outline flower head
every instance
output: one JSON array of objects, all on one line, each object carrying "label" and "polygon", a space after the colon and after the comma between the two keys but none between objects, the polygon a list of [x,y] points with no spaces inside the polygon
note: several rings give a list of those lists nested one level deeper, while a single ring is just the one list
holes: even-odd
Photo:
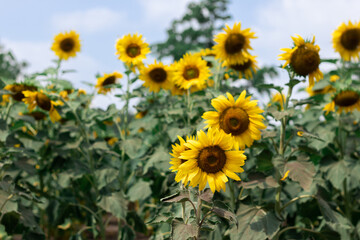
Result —
[{"label": "flower head", "polygon": [[150,92],[159,92],[161,88],[169,90],[172,86],[172,77],[173,73],[172,68],[168,66],[161,63],[161,62],[157,63],[155,59],[154,65],[153,63],[141,69],[139,78],[144,81],[144,82],[143,86],[148,87]]},{"label": "flower head", "polygon": [[69,31],[71,32],[60,33],[54,37],[54,42],[51,48],[59,58],[63,60],[67,60],[70,57],[75,57],[77,52],[79,52],[81,47],[79,36],[75,31]]},{"label": "flower head", "polygon": [[341,114],[344,110],[346,113],[354,111],[355,109],[360,110],[360,95],[357,91],[349,89],[350,90],[343,90],[334,94],[332,98],[332,101],[326,105],[323,109],[326,113],[325,112],[326,116],[330,111],[335,111],[335,107],[339,108],[338,109],[337,112]]},{"label": "flower head", "polygon": [[343,23],[333,32],[332,36],[333,36],[332,40],[335,51],[339,53],[342,59],[346,61],[357,60],[359,60],[360,56],[360,22],[354,23],[353,24],[350,20],[347,24]]},{"label": "flower head", "polygon": [[97,83],[94,88],[98,88],[98,93],[101,94],[105,94],[111,91],[111,90],[110,86],[116,83],[118,78],[122,78],[123,77],[121,73],[115,72],[108,74],[106,73],[102,76],[97,79]]},{"label": "flower head", "polygon": [[137,33],[132,35],[130,34],[126,35],[119,39],[117,41],[115,46],[117,51],[116,54],[120,56],[118,58],[122,61],[127,64],[134,65],[134,66],[142,63],[143,60],[150,51],[149,45],[142,39],[142,35],[138,35]]}]

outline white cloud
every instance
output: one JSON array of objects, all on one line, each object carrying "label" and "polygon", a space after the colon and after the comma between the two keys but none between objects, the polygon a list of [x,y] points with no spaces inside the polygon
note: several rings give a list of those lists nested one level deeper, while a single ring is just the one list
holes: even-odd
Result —
[{"label": "white cloud", "polygon": [[55,29],[62,31],[71,29],[85,33],[94,33],[99,32],[103,30],[109,29],[114,26],[115,26],[126,18],[123,13],[120,13],[107,8],[96,8],[80,11],[61,13],[55,14],[52,18],[52,23]]}]

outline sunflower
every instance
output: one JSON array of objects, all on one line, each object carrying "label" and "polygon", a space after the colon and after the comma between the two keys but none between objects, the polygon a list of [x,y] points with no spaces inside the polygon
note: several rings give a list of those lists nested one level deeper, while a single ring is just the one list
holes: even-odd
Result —
[{"label": "sunflower", "polygon": [[41,109],[49,112],[50,118],[52,122],[59,121],[61,118],[54,106],[60,105],[64,105],[61,101],[52,101],[46,94],[45,95],[41,89],[38,93],[38,91],[34,92],[30,91],[23,91],[24,96],[23,102],[24,102],[29,105],[28,106],[29,111],[32,112],[36,106],[40,107]]},{"label": "sunflower", "polygon": [[179,142],[180,144],[175,143],[172,147],[172,152],[169,154],[174,157],[172,158],[171,159],[170,164],[172,165],[169,169],[173,172],[178,172],[176,175],[175,179],[177,182],[182,181],[184,185],[187,185],[188,181],[188,175],[183,173],[182,171],[179,171],[179,166],[183,163],[187,161],[185,160],[180,158],[181,153],[189,149],[189,148],[184,145],[187,141],[192,140],[196,140],[195,136],[190,136],[192,137],[187,136],[185,141],[182,137],[178,136]]},{"label": "sunflower", "polygon": [[61,60],[66,60],[70,57],[75,57],[77,52],[79,52],[81,47],[79,36],[75,31],[69,31],[71,32],[60,33],[54,37],[54,42],[51,48],[55,53]]},{"label": "sunflower", "polygon": [[136,114],[135,114],[134,118],[137,119],[141,119],[147,115],[148,111],[149,110],[144,110],[146,111],[140,111]]},{"label": "sunflower", "polygon": [[205,123],[207,124],[206,128],[215,128],[220,129],[220,132],[224,132],[231,135],[236,149],[240,148],[244,150],[245,145],[249,147],[251,146],[254,140],[259,140],[261,137],[261,133],[260,129],[265,129],[266,127],[262,122],[264,118],[260,113],[264,112],[257,105],[257,100],[250,100],[252,97],[246,97],[246,89],[240,95],[236,101],[230,93],[227,93],[227,98],[222,95],[214,99],[212,99],[211,104],[217,111],[209,111],[204,113],[202,117],[206,120]]},{"label": "sunflower", "polygon": [[292,69],[298,76],[302,76],[304,77],[309,76],[309,84],[311,87],[314,86],[314,80],[318,81],[323,78],[323,73],[319,70],[320,58],[319,54],[320,48],[318,45],[314,45],[315,41],[315,35],[311,41],[305,41],[301,36],[297,35],[297,37],[292,37],[295,46],[292,48],[286,48],[280,49],[286,52],[279,55],[279,60],[284,60],[286,61],[283,68],[289,64]]},{"label": "sunflower", "polygon": [[225,33],[221,33],[215,36],[214,40],[217,44],[213,48],[216,55],[216,58],[223,62],[226,61],[229,65],[237,64],[241,64],[245,62],[249,55],[248,50],[253,48],[250,45],[250,38],[256,38],[255,33],[250,31],[250,27],[241,31],[241,23],[234,23],[232,30],[227,24],[226,29],[224,28]]},{"label": "sunflower", "polygon": [[182,152],[179,158],[185,160],[178,168],[179,170],[178,174],[184,174],[186,180],[190,182],[190,186],[194,187],[199,184],[199,191],[204,189],[207,183],[208,183],[212,192],[223,190],[226,190],[225,184],[228,180],[228,177],[238,181],[242,179],[235,173],[239,173],[243,172],[242,166],[244,166],[246,157],[243,153],[243,151],[236,150],[232,150],[233,145],[231,136],[210,127],[207,134],[202,131],[198,131],[197,136],[198,140],[189,140],[182,145],[190,149]]},{"label": "sunflower", "polygon": [[276,103],[279,104],[281,109],[283,109],[284,103],[286,100],[286,96],[282,93],[277,92],[277,93],[273,95],[271,100],[269,104],[268,103],[268,107],[272,105],[272,103]]},{"label": "sunflower", "polygon": [[109,86],[116,83],[118,78],[122,78],[123,77],[121,73],[115,72],[109,74],[105,73],[101,78],[100,76],[97,80],[97,85],[96,83],[95,88],[98,88],[98,93],[101,94],[105,94],[111,91],[111,87],[110,89]]},{"label": "sunflower", "polygon": [[238,76],[239,79],[242,79],[243,77],[249,80],[253,78],[253,73],[256,73],[256,71],[258,68],[257,63],[256,56],[254,56],[248,55],[246,60],[241,64],[229,64],[226,60],[223,64],[223,66],[227,67],[227,68],[232,70],[236,72]]},{"label": "sunflower", "polygon": [[24,84],[15,83],[13,84],[9,84],[4,87],[4,91],[5,90],[12,92],[11,94],[10,94],[13,99],[17,101],[22,101],[22,100],[24,97],[23,91],[36,91],[37,89],[37,87],[35,86]]},{"label": "sunflower", "polygon": [[310,86],[305,89],[306,91],[309,95],[311,97],[316,95],[325,94],[335,91],[335,89],[331,86],[333,85],[328,85],[323,88],[314,90],[313,88],[315,87],[310,87]]},{"label": "sunflower", "polygon": [[352,90],[348,89],[350,90],[343,90],[333,95],[332,100],[331,102],[326,105],[323,109],[323,111],[326,111],[326,115],[331,111],[335,112],[335,108],[337,105],[338,109],[337,112],[341,114],[344,110],[346,113],[351,112],[356,109],[360,111],[360,94],[356,91]]},{"label": "sunflower", "polygon": [[139,79],[143,80],[144,81],[143,86],[148,87],[150,92],[159,92],[161,88],[169,90],[172,86],[172,75],[173,75],[171,67],[167,66],[160,62],[158,64],[155,59],[154,65],[153,63],[141,69]]},{"label": "sunflower", "polygon": [[354,24],[350,21],[349,21],[347,26],[344,22],[334,31],[332,35],[333,37],[332,42],[333,40],[333,47],[337,53],[338,51],[340,55],[345,61],[351,61],[351,59],[358,60],[359,60],[360,46],[360,22],[354,23]]},{"label": "sunflower", "polygon": [[192,87],[192,86],[196,86],[199,91],[205,88],[207,79],[211,76],[210,71],[207,65],[205,60],[201,59],[201,57],[191,54],[187,53],[175,64],[175,68],[173,80],[174,83],[184,89],[188,89]]},{"label": "sunflower", "polygon": [[215,52],[214,50],[209,48],[204,48],[206,49],[201,49],[199,52],[195,53],[194,54],[194,55],[199,56],[207,62],[207,66],[210,68],[214,67],[213,66],[213,63],[210,61],[208,61],[208,58],[212,58],[216,56]]},{"label": "sunflower", "polygon": [[115,46],[117,51],[116,54],[119,55],[118,59],[129,65],[137,65],[141,63],[142,61],[150,51],[149,45],[142,40],[142,35],[138,35],[137,33],[133,35],[130,34],[126,35],[120,39],[118,39]]}]

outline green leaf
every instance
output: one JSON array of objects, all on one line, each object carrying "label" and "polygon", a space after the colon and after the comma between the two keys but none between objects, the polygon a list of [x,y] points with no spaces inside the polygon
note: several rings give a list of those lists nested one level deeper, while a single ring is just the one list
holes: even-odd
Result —
[{"label": "green leaf", "polygon": [[112,193],[112,195],[108,196],[103,196],[101,200],[97,205],[106,211],[121,219],[125,219],[127,211],[127,202],[121,192],[114,192],[116,193]]},{"label": "green leaf", "polygon": [[144,200],[149,197],[152,193],[150,185],[151,185],[150,182],[142,181],[144,180],[139,180],[128,190],[127,195],[129,196],[129,200],[132,201],[140,201]]},{"label": "green leaf", "polygon": [[191,130],[191,128],[173,128],[175,127],[171,128],[167,131],[169,137],[171,141],[172,142],[176,141],[178,135],[182,137],[189,134]]},{"label": "green leaf", "polygon": [[291,108],[290,109],[282,111],[276,111],[278,110],[271,111],[271,113],[274,117],[276,120],[280,120],[285,117],[288,117],[293,116],[294,112],[295,114],[295,109]]},{"label": "green leaf", "polygon": [[261,217],[258,221],[251,224],[251,228],[256,231],[259,232],[264,231],[269,238],[271,238],[279,229],[280,224],[281,222],[277,219],[273,213],[269,212],[264,215],[266,216]]},{"label": "green leaf", "polygon": [[300,186],[306,191],[309,191],[311,185],[313,181],[313,178],[316,172],[315,167],[312,162],[308,161],[306,161],[303,159],[299,159],[296,161],[291,161],[286,163],[285,166],[285,171],[289,170],[289,178],[293,180],[294,181],[299,182]]},{"label": "green leaf", "polygon": [[344,161],[337,161],[328,166],[327,174],[327,178],[332,184],[336,189],[342,189],[343,182],[345,179],[348,173],[348,170],[346,166],[345,165]]},{"label": "green leaf", "polygon": [[163,198],[159,201],[171,203],[174,202],[182,202],[190,200],[190,195],[188,191],[181,191],[183,192],[179,192],[169,196]]},{"label": "green leaf", "polygon": [[119,171],[115,169],[111,168],[105,168],[107,169],[96,170],[95,172],[95,176],[97,180],[98,184],[98,189],[100,189],[111,183],[113,181],[119,176]]},{"label": "green leaf", "polygon": [[18,209],[18,207],[17,202],[16,202],[11,199],[15,196],[14,195],[6,192],[2,190],[0,190],[0,207],[2,207],[2,211],[1,214],[5,214],[5,213],[13,211],[17,211]]},{"label": "green leaf", "polygon": [[9,131],[7,129],[7,125],[5,120],[1,119],[0,120],[0,142],[4,142],[6,139],[9,133]]},{"label": "green leaf", "polygon": [[259,84],[254,86],[257,88],[262,89],[274,89],[278,91],[280,93],[282,93],[283,88],[279,86],[275,86],[274,84]]},{"label": "green leaf", "polygon": [[205,191],[201,193],[199,197],[203,200],[207,202],[211,202],[213,198],[214,194],[210,189],[206,189]]},{"label": "green leaf", "polygon": [[271,176],[265,177],[265,175],[261,174],[257,173],[259,174],[249,174],[249,179],[251,179],[250,181],[246,182],[242,181],[240,184],[244,189],[253,189],[256,187],[260,188],[261,189],[275,188],[278,187],[278,184],[275,179]]},{"label": "green leaf", "polygon": [[170,156],[168,150],[163,147],[164,146],[159,146],[146,162],[145,166],[144,167],[144,173],[147,173],[150,167],[154,167],[162,171],[168,171],[168,170],[170,166],[169,161],[170,163]]},{"label": "green leaf", "polygon": [[289,83],[285,84],[286,85],[290,87],[293,87],[302,81],[299,80],[297,79],[290,79]]},{"label": "green leaf", "polygon": [[237,224],[238,223],[237,220],[236,215],[232,212],[228,210],[216,207],[212,207],[214,208],[210,210],[213,212],[218,216],[224,218]]},{"label": "green leaf", "polygon": [[187,240],[190,238],[192,238],[197,237],[198,231],[198,227],[194,224],[186,224],[176,219],[172,221],[172,228],[171,233],[172,239],[181,240]]}]

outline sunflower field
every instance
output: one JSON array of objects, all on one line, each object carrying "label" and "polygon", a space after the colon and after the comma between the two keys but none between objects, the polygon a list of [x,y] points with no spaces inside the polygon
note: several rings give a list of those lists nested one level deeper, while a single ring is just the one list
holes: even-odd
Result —
[{"label": "sunflower field", "polygon": [[[95,239],[152,240],[175,239],[240,240],[289,239],[360,240],[360,22],[342,22],[329,38],[339,58],[329,59],[321,55],[315,36],[307,39],[299,35],[289,36],[288,45],[279,50],[279,67],[275,70],[260,68],[251,41],[259,36],[251,29],[244,28],[245,22],[230,22],[212,37],[213,47],[187,51],[180,59],[167,64],[159,59],[150,62],[147,57],[151,52],[150,45],[140,33],[125,33],[120,39],[114,39],[116,56],[126,70],[110,72],[95,76],[90,92],[74,88],[66,74],[72,71],[64,68],[63,63],[77,56],[85,40],[74,30],[59,33],[54,37],[51,49],[56,59],[43,71],[25,75],[20,81],[15,74],[0,75],[0,240],[19,239],[30,240],[53,239]],[[119,94],[114,95],[124,105],[120,108],[111,103],[105,110],[91,106],[94,97],[111,93],[116,89]],[[286,84],[279,84],[277,72],[287,73],[288,77]],[[321,62],[331,66],[327,71],[321,70]],[[0,67],[9,71],[13,64]],[[237,84],[244,78],[248,84]]]}]

